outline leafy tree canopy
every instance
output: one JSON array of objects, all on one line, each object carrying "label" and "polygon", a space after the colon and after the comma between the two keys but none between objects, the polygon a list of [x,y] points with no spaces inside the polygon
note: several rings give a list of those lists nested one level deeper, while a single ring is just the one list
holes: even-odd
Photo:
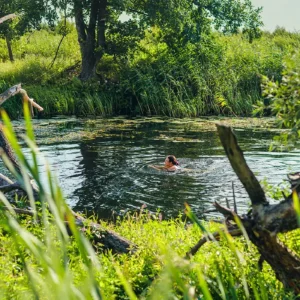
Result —
[{"label": "leafy tree canopy", "polygon": [[[241,30],[247,34],[250,40],[259,35],[259,28],[262,24],[260,17],[261,8],[254,8],[249,0],[170,0],[166,1],[154,0],[27,0],[14,0],[7,2],[7,0],[0,0],[0,14],[19,12],[21,17],[18,27],[23,29],[37,26],[42,19],[52,22],[62,14],[67,17],[75,18],[82,58],[82,67],[81,78],[85,80],[95,76],[96,66],[104,54],[123,55],[127,53],[128,49],[133,49],[144,35],[145,29],[156,26],[161,29],[163,41],[168,45],[170,50],[179,51],[188,43],[199,43],[203,34],[209,34],[213,29],[228,33],[235,33]],[[129,20],[121,22],[120,15],[129,15]]]}]

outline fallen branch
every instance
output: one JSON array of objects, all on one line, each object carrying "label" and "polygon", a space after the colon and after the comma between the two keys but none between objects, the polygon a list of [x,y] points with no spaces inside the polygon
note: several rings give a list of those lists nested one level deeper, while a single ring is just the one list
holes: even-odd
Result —
[{"label": "fallen branch", "polygon": [[229,218],[233,220],[234,218],[235,212],[230,209],[220,205],[219,203],[215,201],[213,204],[213,206],[217,209],[215,210],[219,212],[227,218]]},{"label": "fallen branch", "polygon": [[238,145],[235,135],[232,132],[231,128],[221,124],[217,124],[217,130],[224,149],[233,169],[244,186],[250,198],[253,208],[256,209],[256,206],[259,206],[268,204],[266,197],[263,190],[255,176],[248,166],[243,155],[242,151]]},{"label": "fallen branch", "polygon": [[15,95],[19,93],[21,89],[21,84],[17,84],[17,85],[11,87],[1,94],[0,95],[0,105],[2,105],[6,100]]},{"label": "fallen branch", "polygon": [[42,107],[35,102],[34,99],[30,98],[29,98],[27,93],[24,89],[20,89],[20,94],[22,95],[23,99],[23,101],[27,101],[40,112],[44,110],[43,107]]},{"label": "fallen branch", "polygon": [[77,226],[81,227],[84,232],[88,227],[91,232],[93,242],[97,244],[97,243],[101,244],[103,249],[107,249],[111,250],[116,253],[134,253],[138,247],[132,243],[130,241],[119,235],[115,232],[111,230],[104,229],[100,224],[90,222],[83,217],[73,211],[72,212],[73,216],[75,217]]},{"label": "fallen branch", "polygon": [[3,103],[11,97],[16,95],[16,94],[20,93],[22,96],[23,101],[27,101],[34,107],[38,109],[38,111],[43,111],[43,108],[39,105],[31,98],[30,99],[26,91],[27,90],[25,90],[21,88],[21,84],[17,84],[17,85],[11,87],[1,94],[0,95],[0,106],[4,104]]},{"label": "fallen branch", "polygon": [[6,193],[10,192],[14,190],[20,190],[24,191],[23,187],[17,182],[14,183],[5,185],[1,185],[0,187],[0,191],[5,194]]},{"label": "fallen branch", "polygon": [[[189,252],[186,253],[186,258],[190,258],[190,257],[195,255],[200,248],[207,242],[212,240],[209,236],[205,236],[199,240],[196,245],[191,248]],[[230,234],[232,236],[239,236],[243,235],[242,231],[238,228],[231,228],[233,229],[228,229],[228,231],[223,229],[219,231],[213,233],[212,235],[214,239],[213,241],[219,241],[221,236],[221,232],[226,232]]]}]

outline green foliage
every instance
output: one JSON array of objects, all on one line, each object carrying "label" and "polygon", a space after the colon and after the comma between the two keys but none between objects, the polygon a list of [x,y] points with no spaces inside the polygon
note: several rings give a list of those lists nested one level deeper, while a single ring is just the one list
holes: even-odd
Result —
[{"label": "green foliage", "polygon": [[[22,176],[16,172],[12,166],[8,166],[19,182],[27,192],[34,217],[22,217],[15,214],[14,208],[4,196],[0,197],[2,204],[6,209],[0,209],[0,245],[1,249],[0,264],[0,298],[89,299],[172,299],[176,298],[193,299],[270,299],[292,299],[292,295],[283,289],[269,266],[265,264],[262,272],[258,269],[257,262],[259,258],[256,248],[249,242],[247,235],[239,239],[233,239],[228,233],[220,231],[221,237],[220,242],[209,242],[201,248],[197,254],[188,261],[185,257],[188,250],[203,236],[209,236],[213,239],[211,232],[221,229],[221,225],[211,222],[199,221],[187,205],[186,213],[193,223],[187,222],[182,216],[166,221],[160,220],[159,216],[151,214],[144,210],[117,220],[115,224],[102,222],[103,227],[112,229],[133,242],[137,247],[137,252],[128,254],[114,255],[109,252],[103,252],[100,245],[93,245],[88,240],[90,233],[87,225],[84,235],[77,227],[72,213],[66,204],[56,178],[51,173],[46,161],[46,180],[41,178],[39,167],[42,156],[35,143],[34,134],[29,115],[29,108],[24,105],[26,134],[22,137],[30,151],[30,158],[25,157],[19,145],[11,124],[5,112],[1,114],[5,123],[4,134],[12,146],[20,163]],[[39,189],[39,203],[34,202],[28,172],[33,177]],[[299,251],[297,235],[282,235],[281,239],[291,243],[294,251]],[[69,230],[73,233],[71,238],[65,226],[66,219],[69,223]]]},{"label": "green foliage", "polygon": [[[299,138],[300,134],[300,117],[299,113],[300,109],[299,83],[300,77],[299,73],[300,69],[300,56],[298,51],[292,55],[285,58],[284,70],[282,74],[283,76],[281,82],[271,80],[266,77],[263,77],[263,95],[268,108],[269,108],[276,117],[277,127],[287,130],[275,138],[275,142],[271,147],[277,147],[283,144],[284,145],[292,148]],[[262,109],[265,106],[261,105]]]},{"label": "green foliage", "polygon": [[261,186],[262,186],[267,197],[269,197],[275,200],[282,200],[282,196],[284,192],[285,195],[288,195],[290,190],[289,187],[289,185],[287,181],[281,183],[280,185],[276,186],[270,185],[265,177],[264,179],[260,181]]},{"label": "green foliage", "polygon": [[[161,28],[155,27],[145,30],[145,37],[133,48],[117,55],[105,54],[97,67],[98,79],[83,85],[75,78],[80,72],[80,54],[75,26],[67,23],[68,33],[61,45],[54,65],[50,67],[60,41],[63,23],[59,23],[52,31],[49,27],[26,34],[12,44],[16,57],[14,63],[7,62],[6,43],[0,39],[1,78],[5,83],[2,89],[21,82],[30,95],[44,106],[46,115],[60,114],[97,115],[127,114],[162,115],[178,117],[214,114],[231,115],[251,115],[254,105],[258,106],[262,98],[261,91],[261,74],[280,83],[284,56],[290,56],[291,49],[300,49],[300,34],[290,33],[279,29],[272,34],[266,32],[250,44],[243,35],[227,36],[216,33],[212,35],[203,34],[200,44],[189,43],[177,54],[167,46]],[[5,104],[11,117],[18,117],[20,109],[18,101],[11,100]],[[254,112],[265,114],[269,112],[264,106]],[[265,98],[264,102],[271,100]]]},{"label": "green foliage", "polygon": [[[0,238],[1,255],[0,260],[0,297],[5,298],[87,299],[169,299],[173,298],[196,299],[282,299],[293,299],[292,295],[281,287],[269,265],[265,264],[261,272],[257,265],[259,257],[256,249],[249,241],[246,234],[242,238],[234,239],[227,233],[220,232],[221,238],[220,242],[209,242],[201,248],[197,254],[189,260],[185,259],[186,253],[203,235],[212,237],[211,232],[221,229],[221,225],[211,222],[199,221],[187,205],[187,216],[193,221],[193,225],[182,218],[183,216],[166,221],[160,220],[159,216],[151,214],[144,210],[117,220],[115,224],[102,222],[103,227],[112,229],[133,242],[137,247],[137,251],[131,254],[115,255],[101,250],[101,245],[93,245],[88,240],[90,233],[87,225],[84,237],[75,224],[74,217],[64,200],[56,179],[50,172],[46,162],[47,178],[43,181],[40,175],[37,157],[41,160],[42,154],[38,152],[30,119],[28,106],[24,105],[26,134],[22,137],[30,150],[31,157],[26,159],[19,145],[11,124],[6,114],[1,113],[5,124],[4,132],[20,162],[22,177],[8,164],[11,171],[29,195],[30,205],[35,214],[33,218],[17,216],[14,209],[3,195],[0,199],[6,210],[1,209]],[[298,235],[292,233],[279,237],[295,251],[299,251]],[[27,172],[31,174],[39,188],[39,203],[34,202]],[[65,220],[69,222],[69,230],[73,233],[71,238],[66,231]]]},{"label": "green foliage", "polygon": [[262,24],[260,17],[260,9],[255,9],[249,0],[237,1],[228,0],[216,1],[209,0],[187,1],[171,1],[155,3],[155,4],[150,1],[144,1],[136,0],[128,2],[127,7],[125,3],[125,10],[134,17],[140,20],[141,25],[146,23],[147,27],[155,25],[159,27],[162,31],[162,35],[164,42],[174,50],[179,53],[186,45],[190,43],[194,44],[202,41],[202,36],[210,33],[213,27],[218,30],[222,30],[225,33],[236,33],[241,29],[248,33],[251,39],[258,35],[259,28]]},{"label": "green foliage", "polygon": [[[33,223],[29,221],[29,226],[22,227],[22,223],[17,219],[13,208],[3,195],[0,200],[9,211],[1,217],[1,228],[9,234],[13,244],[13,255],[18,257],[20,275],[26,275],[28,288],[25,290],[26,294],[39,298],[44,297],[56,299],[61,298],[87,298],[92,297],[97,299],[101,298],[99,287],[95,278],[95,274],[99,267],[98,261],[93,250],[76,225],[74,217],[62,197],[62,192],[57,184],[57,180],[50,174],[49,166],[46,167],[47,173],[47,181],[42,184],[39,168],[37,161],[37,156],[41,157],[35,144],[33,131],[29,116],[29,109],[26,103],[24,106],[26,127],[26,135],[24,139],[31,152],[31,163],[24,157],[6,113],[2,112],[2,116],[5,124],[4,132],[21,164],[22,176],[16,172],[4,156],[4,160],[11,171],[29,195],[29,202],[34,213]],[[69,229],[72,233],[85,273],[80,287],[74,287],[72,273],[69,266],[68,249],[71,242],[64,223],[67,219],[69,223]],[[29,181],[28,172],[32,175],[39,189],[39,195],[40,205],[34,202],[32,189]],[[41,224],[42,230],[37,230],[39,237],[29,232],[28,227],[36,228],[37,223]],[[24,286],[21,290],[18,286],[15,292],[17,297],[24,295]],[[8,296],[7,292],[2,288],[3,294]],[[50,218],[48,208],[52,213]]]}]

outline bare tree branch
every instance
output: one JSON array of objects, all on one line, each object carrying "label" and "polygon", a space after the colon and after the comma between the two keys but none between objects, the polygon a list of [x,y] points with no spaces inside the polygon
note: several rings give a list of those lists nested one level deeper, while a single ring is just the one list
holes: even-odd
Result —
[{"label": "bare tree branch", "polygon": [[232,182],[232,186],[233,196],[234,208],[234,212],[237,214],[238,213],[237,208],[236,200],[234,186],[234,182]]},{"label": "bare tree branch", "polygon": [[14,18],[18,15],[15,14],[10,14],[5,16],[1,18],[0,19],[0,24],[7,20]]},{"label": "bare tree branch", "polygon": [[[32,216],[32,217],[34,216],[34,212],[33,210],[29,210],[17,208],[13,208],[14,212],[17,214]],[[9,208],[4,206],[5,207],[1,207],[0,210],[10,211],[9,210]]]},{"label": "bare tree branch", "polygon": [[232,210],[221,205],[217,202],[214,202],[213,205],[216,209],[219,212],[226,217],[229,218],[233,220],[234,218],[234,211],[232,211]]},{"label": "bare tree branch", "polygon": [[[186,253],[186,258],[188,258],[196,254],[197,252],[206,242],[211,241],[213,240],[208,237],[210,236],[204,236],[204,237],[200,239],[196,245],[191,248],[189,252]],[[243,235],[242,231],[238,228],[233,228],[227,231],[225,230],[223,230],[215,232],[212,234],[215,241],[219,241],[221,236],[221,232],[228,232],[230,235],[235,236],[239,236]]]},{"label": "bare tree branch", "polygon": [[[244,186],[250,198],[252,204],[253,210],[256,210],[256,206],[259,206],[268,204],[265,194],[257,179],[246,163],[243,153],[239,146],[238,146],[236,138],[232,131],[230,127],[221,124],[217,124],[217,130],[222,144],[233,169]],[[257,211],[260,209],[258,207]]]},{"label": "bare tree branch", "polygon": [[14,182],[16,183],[4,185],[0,186],[0,191],[5,194],[6,193],[7,193],[14,190],[20,190],[24,191],[24,189],[18,182]]},{"label": "bare tree branch", "polygon": [[2,105],[6,100],[15,95],[19,93],[21,89],[21,84],[17,84],[17,85],[11,87],[1,94],[0,95],[0,105]]},{"label": "bare tree branch", "polygon": [[30,99],[26,91],[27,90],[25,90],[21,88],[21,84],[17,84],[17,85],[11,87],[1,94],[0,95],[0,106],[4,104],[3,103],[11,97],[14,96],[19,93],[22,95],[23,101],[28,101],[32,106],[37,108],[39,111],[43,111],[43,108],[39,105],[31,98]]}]

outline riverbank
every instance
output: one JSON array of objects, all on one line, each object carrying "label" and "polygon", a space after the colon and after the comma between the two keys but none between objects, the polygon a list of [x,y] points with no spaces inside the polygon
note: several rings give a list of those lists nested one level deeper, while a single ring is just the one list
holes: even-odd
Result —
[{"label": "riverbank", "polygon": [[[128,291],[129,286],[137,297],[152,299],[168,299],[172,297],[188,297],[193,300],[196,296],[204,295],[205,299],[216,299],[220,297],[240,299],[246,298],[265,299],[279,299],[283,297],[289,299],[288,293],[276,279],[273,271],[267,264],[263,264],[263,271],[258,270],[258,263],[259,257],[255,248],[249,244],[245,238],[238,238],[234,239],[228,235],[224,235],[219,243],[207,242],[191,260],[184,259],[186,253],[202,236],[201,230],[195,225],[183,222],[181,217],[167,221],[160,221],[158,216],[151,216],[145,211],[129,217],[115,223],[101,223],[105,227],[114,230],[137,245],[138,249],[135,254],[112,255],[111,253],[102,253],[101,248],[96,248],[96,258],[100,266],[95,275],[96,281],[100,288],[103,299],[136,299]],[[68,284],[61,282],[60,286],[46,285],[48,274],[43,266],[40,254],[35,256],[24,248],[17,248],[14,238],[6,234],[2,225],[0,242],[2,255],[0,257],[0,295],[5,298],[30,298],[34,295],[28,280],[21,257],[26,258],[26,268],[31,270],[35,287],[41,297],[54,296]],[[66,270],[73,282],[75,289],[83,290],[87,277],[87,270],[83,257],[79,254],[77,241],[72,238],[67,245]],[[44,240],[45,232],[43,227],[37,226],[28,218],[21,221],[23,227],[30,232],[41,242],[41,246],[49,260],[58,263],[57,258],[63,247],[53,225],[48,229],[52,232],[52,247],[51,252]],[[299,253],[299,248],[295,240],[298,233],[282,236],[284,242],[292,249]],[[223,226],[217,224],[204,222],[203,226],[212,233]]]},{"label": "riverbank", "polygon": [[[300,33],[291,33],[279,28],[272,33],[264,32],[261,37],[250,43],[241,35],[225,36],[217,34],[208,37],[199,45],[183,48],[180,54],[174,53],[152,33],[148,33],[135,51],[123,57],[104,55],[97,69],[98,78],[92,82],[84,83],[77,79],[80,69],[80,57],[75,28],[70,25],[71,30],[64,40],[59,50],[54,65],[52,61],[60,38],[59,34],[46,28],[26,34],[12,44],[15,58],[15,62],[8,62],[4,40],[0,40],[0,58],[1,62],[0,79],[0,90],[3,91],[10,86],[20,82],[32,97],[45,108],[44,115],[48,116],[60,114],[83,116],[91,115],[98,116],[114,116],[124,114],[133,116],[140,115],[146,116],[159,115],[174,117],[194,117],[206,115],[248,116],[252,114],[253,108],[262,98],[261,91],[261,74],[280,82],[284,59],[291,56],[293,51],[300,49]],[[21,110],[18,101],[12,100],[4,106],[12,117],[18,117]]]}]

